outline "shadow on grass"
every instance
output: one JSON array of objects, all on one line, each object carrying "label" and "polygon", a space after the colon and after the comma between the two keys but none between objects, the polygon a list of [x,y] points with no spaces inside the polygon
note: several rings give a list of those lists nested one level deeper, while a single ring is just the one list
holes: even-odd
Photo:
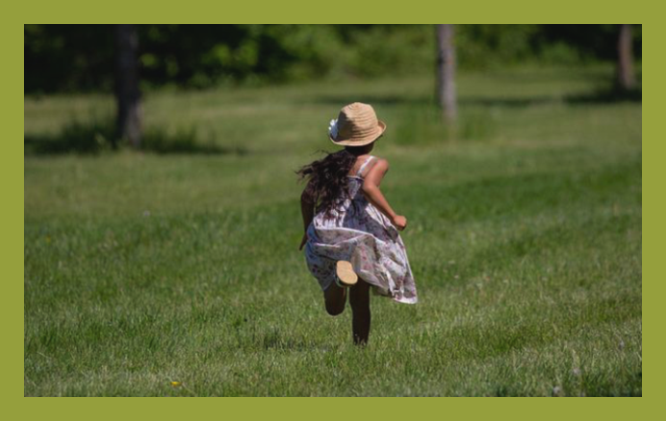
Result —
[{"label": "shadow on grass", "polygon": [[[642,90],[638,88],[627,91],[614,88],[603,88],[590,92],[579,94],[561,96],[557,95],[547,96],[541,95],[537,96],[517,97],[485,96],[460,97],[458,103],[461,107],[469,106],[517,108],[526,108],[531,106],[558,103],[575,104],[598,104],[622,102],[642,102]],[[314,103],[337,105],[343,105],[357,101],[382,106],[394,106],[398,105],[416,107],[436,108],[436,103],[434,97],[425,96],[417,97],[407,97],[392,95],[355,96],[345,95],[323,95],[314,99]]]},{"label": "shadow on grass", "polygon": [[537,96],[533,97],[521,97],[517,98],[501,97],[474,97],[460,98],[459,103],[463,106],[469,105],[471,106],[492,107],[515,108],[524,108],[536,105],[555,103],[559,101],[557,97],[551,96]]},{"label": "shadow on grass", "polygon": [[606,88],[582,94],[568,95],[563,97],[553,96],[543,96],[519,98],[485,97],[462,98],[459,102],[462,105],[472,105],[486,107],[523,108],[532,106],[558,103],[563,102],[570,105],[587,104],[609,104],[623,102],[642,102],[642,89],[634,89],[627,91],[613,88],[611,89]]},{"label": "shadow on grass", "polygon": [[[54,134],[24,135],[24,155],[52,155],[73,153],[84,154],[97,154],[102,152],[124,148],[130,148],[126,141],[116,139],[114,123],[107,121],[95,121],[88,123],[73,121],[62,128],[61,132]],[[200,141],[194,128],[179,129],[172,134],[161,128],[152,128],[144,131],[140,150],[160,154],[227,154],[244,155],[250,153],[247,149],[240,147],[223,147],[213,143],[212,139],[208,142]]]},{"label": "shadow on grass", "polygon": [[566,96],[565,101],[571,104],[601,104],[625,102],[642,102],[642,89],[638,88],[630,90],[622,90],[615,88],[611,89],[602,89],[586,94]]}]

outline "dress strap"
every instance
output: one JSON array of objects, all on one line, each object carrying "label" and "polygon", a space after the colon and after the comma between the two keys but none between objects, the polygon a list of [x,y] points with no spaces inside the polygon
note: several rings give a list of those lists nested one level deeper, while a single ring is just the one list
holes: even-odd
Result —
[{"label": "dress strap", "polygon": [[356,176],[361,176],[361,175],[367,166],[371,161],[375,159],[375,157],[373,156],[369,156],[361,166],[357,172]]}]

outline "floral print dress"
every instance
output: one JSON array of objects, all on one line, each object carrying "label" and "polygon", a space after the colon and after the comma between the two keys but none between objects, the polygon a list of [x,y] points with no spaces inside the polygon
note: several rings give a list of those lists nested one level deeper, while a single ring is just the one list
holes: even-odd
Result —
[{"label": "floral print dress", "polygon": [[386,216],[368,201],[361,190],[363,180],[362,175],[365,168],[376,157],[370,156],[362,165],[355,176],[349,176],[349,197],[338,210],[332,211],[332,217],[326,218],[323,212],[317,213],[306,231],[308,239],[305,250],[306,259],[309,270],[318,281],[322,290],[326,290],[336,280],[336,261],[341,260],[350,261],[357,275],[372,286],[375,294],[390,297],[397,302],[413,304],[417,302],[416,287],[404,245],[398,231]]}]

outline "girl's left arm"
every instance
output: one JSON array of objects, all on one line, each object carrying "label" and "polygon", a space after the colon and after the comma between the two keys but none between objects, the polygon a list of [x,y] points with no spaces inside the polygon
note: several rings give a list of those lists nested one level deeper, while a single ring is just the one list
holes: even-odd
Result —
[{"label": "girl's left arm", "polygon": [[301,211],[303,220],[304,228],[304,232],[302,240],[300,245],[299,250],[301,250],[307,241],[307,230],[314,217],[314,208],[315,204],[314,200],[310,195],[307,185],[301,196]]}]

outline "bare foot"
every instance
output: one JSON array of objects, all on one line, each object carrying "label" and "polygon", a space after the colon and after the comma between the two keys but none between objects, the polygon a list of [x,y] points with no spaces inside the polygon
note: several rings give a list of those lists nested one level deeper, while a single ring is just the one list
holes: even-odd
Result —
[{"label": "bare foot", "polygon": [[358,281],[358,276],[354,271],[352,265],[349,261],[341,261],[343,260],[337,262],[336,266],[337,284],[342,287],[350,287],[356,285]]}]

